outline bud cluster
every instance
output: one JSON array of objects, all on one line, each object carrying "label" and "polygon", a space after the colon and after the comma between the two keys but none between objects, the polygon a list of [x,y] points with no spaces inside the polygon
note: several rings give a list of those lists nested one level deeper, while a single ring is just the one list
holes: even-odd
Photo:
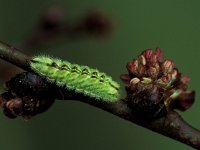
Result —
[{"label": "bud cluster", "polygon": [[45,82],[45,80],[39,76],[34,73],[28,72],[23,72],[10,79],[10,80],[5,83],[5,86],[6,92],[1,94],[0,97],[0,107],[2,107],[5,115],[10,118],[15,118],[18,116],[20,116],[27,120],[27,119],[31,119],[32,117],[45,111],[53,104],[55,100],[54,93],[56,93],[56,89],[51,85]]},{"label": "bud cluster", "polygon": [[184,111],[188,109],[192,105],[194,101],[194,95],[195,95],[194,91],[189,90],[187,86],[189,79],[187,76],[181,76],[181,74],[177,68],[172,60],[163,60],[162,51],[157,47],[155,52],[151,49],[147,49],[140,54],[137,58],[129,62],[126,67],[128,71],[128,74],[123,74],[120,76],[122,80],[126,85],[127,96],[127,100],[129,105],[132,109],[134,111],[140,115],[149,118],[154,118],[159,117],[174,109],[178,109]]}]

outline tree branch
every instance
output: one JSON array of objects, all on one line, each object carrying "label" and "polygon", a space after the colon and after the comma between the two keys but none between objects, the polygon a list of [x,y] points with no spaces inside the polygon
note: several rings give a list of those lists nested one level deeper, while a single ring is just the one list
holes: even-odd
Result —
[{"label": "tree branch", "polygon": [[[184,121],[180,115],[176,112],[172,111],[170,112],[165,116],[159,119],[149,122],[143,122],[137,119],[136,117],[132,111],[128,106],[125,100],[121,100],[115,103],[103,103],[99,101],[98,101],[75,95],[67,94],[68,93],[64,94],[64,98],[65,100],[70,99],[78,100],[96,107],[111,113],[124,119],[130,121],[143,127],[166,136],[190,146],[197,149],[200,149],[200,131],[194,128]],[[22,53],[18,50],[12,46],[10,46],[2,42],[0,42],[0,58],[17,66],[25,70],[30,71],[29,60],[30,62],[30,57]]]}]

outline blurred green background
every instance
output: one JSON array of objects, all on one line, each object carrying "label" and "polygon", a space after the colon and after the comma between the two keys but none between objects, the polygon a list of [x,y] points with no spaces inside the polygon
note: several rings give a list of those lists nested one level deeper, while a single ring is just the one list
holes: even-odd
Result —
[{"label": "blurred green background", "polygon": [[[55,44],[47,44],[41,48],[41,52],[66,59],[72,62],[91,66],[103,71],[113,76],[113,78],[121,83],[123,90],[123,84],[119,79],[119,75],[126,72],[125,66],[128,61],[139,55],[141,51],[147,48],[154,48],[159,47],[164,51],[165,57],[173,59],[182,73],[191,77],[190,87],[196,90],[196,102],[192,108],[186,112],[181,114],[187,121],[195,127],[200,128],[200,118],[198,117],[200,113],[199,88],[199,79],[200,73],[198,65],[200,62],[200,0],[195,0],[191,1],[187,0],[122,0],[109,1],[107,0],[58,0],[54,1],[50,0],[0,0],[0,40],[17,46],[35,27],[38,21],[38,17],[44,9],[53,3],[61,6],[65,11],[65,16],[71,20],[79,18],[89,9],[94,8],[99,8],[111,16],[114,22],[114,30],[109,38],[101,39],[87,38],[76,40],[68,40]],[[164,150],[175,149],[188,150],[192,148],[158,134],[121,119],[101,110],[99,110],[91,106],[77,102],[72,102],[58,101],[50,110],[43,114],[37,116],[28,122],[20,118],[13,120],[6,118],[1,112],[0,123],[0,148],[3,150],[42,150],[46,149],[51,150],[57,149],[82,150],[134,150]],[[6,63],[1,61],[0,63]]]}]

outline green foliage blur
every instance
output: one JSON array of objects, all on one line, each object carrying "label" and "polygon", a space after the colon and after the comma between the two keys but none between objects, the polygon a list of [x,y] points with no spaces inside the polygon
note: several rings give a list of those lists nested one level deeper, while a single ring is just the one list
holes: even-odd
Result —
[{"label": "green foliage blur", "polygon": [[[69,60],[71,62],[87,65],[105,72],[111,75],[115,80],[120,82],[122,91],[123,91],[123,84],[119,79],[119,75],[126,72],[125,66],[128,61],[139,55],[141,51],[147,48],[153,48],[160,47],[164,52],[164,56],[174,60],[176,65],[182,73],[187,75],[191,78],[190,87],[196,90],[196,102],[190,110],[181,114],[187,121],[195,127],[200,127],[200,119],[198,116],[200,113],[199,88],[199,81],[200,71],[197,66],[200,62],[200,8],[199,10],[200,1],[196,0],[191,1],[185,0],[170,0],[166,1],[160,0],[117,0],[113,1],[103,0],[59,0],[55,1],[51,0],[20,0],[16,1],[12,0],[0,0],[0,40],[16,46],[20,45],[29,34],[34,31],[38,21],[39,16],[44,9],[53,4],[60,6],[64,9],[66,22],[76,22],[88,9],[100,9],[110,16],[113,21],[114,27],[113,31],[109,37],[103,38],[91,38],[86,37],[78,39],[68,39],[55,43],[46,44],[33,52],[36,54],[43,53]],[[2,150],[45,150],[63,149],[74,150],[134,150],[164,150],[175,149],[188,150],[192,148],[158,134],[157,134],[112,115],[108,113],[83,103],[70,101],[71,102],[58,101],[51,109],[43,114],[37,116],[29,121],[25,121],[20,118],[13,120],[8,119],[1,112],[0,117],[0,146]],[[0,69],[0,74],[4,71]],[[1,60],[0,63],[6,63]]]}]

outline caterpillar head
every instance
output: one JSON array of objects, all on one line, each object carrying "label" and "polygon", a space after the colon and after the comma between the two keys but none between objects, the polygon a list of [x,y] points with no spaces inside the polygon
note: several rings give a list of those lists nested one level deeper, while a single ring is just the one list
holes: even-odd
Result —
[{"label": "caterpillar head", "polygon": [[188,109],[194,102],[195,92],[188,89],[187,85],[189,78],[185,76],[181,76],[181,74],[175,66],[173,60],[163,60],[161,51],[158,47],[155,52],[151,48],[144,51],[135,59],[127,64],[128,74],[121,75],[121,79],[125,82],[126,86],[127,96],[127,102],[129,106],[138,117],[144,119],[150,120],[152,119],[161,117],[166,114],[170,111],[174,109],[178,109],[184,111]]}]

